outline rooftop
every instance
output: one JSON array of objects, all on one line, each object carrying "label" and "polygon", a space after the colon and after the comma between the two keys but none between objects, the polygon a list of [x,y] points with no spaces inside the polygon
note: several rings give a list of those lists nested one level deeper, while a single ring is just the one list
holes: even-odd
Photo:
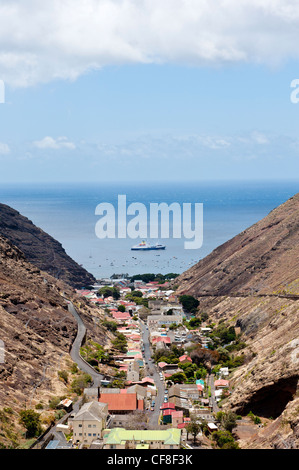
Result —
[{"label": "rooftop", "polygon": [[120,444],[121,442],[132,441],[144,442],[144,443],[156,441],[162,441],[166,445],[180,445],[181,431],[178,429],[170,428],[166,430],[127,430],[123,428],[113,428],[108,435],[106,440],[106,444]]},{"label": "rooftop", "polygon": [[92,402],[85,403],[81,408],[75,415],[73,419],[73,421],[93,420],[97,420],[97,421],[107,417],[108,412],[108,408],[106,404],[107,403],[100,403],[96,401],[92,401]]},{"label": "rooftop", "polygon": [[128,411],[143,410],[144,407],[143,400],[137,400],[137,393],[105,393],[100,395],[99,402],[108,404],[108,411]]}]

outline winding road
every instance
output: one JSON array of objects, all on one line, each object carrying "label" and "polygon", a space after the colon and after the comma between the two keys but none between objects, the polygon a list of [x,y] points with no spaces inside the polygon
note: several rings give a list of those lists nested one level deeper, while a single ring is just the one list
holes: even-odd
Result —
[{"label": "winding road", "polygon": [[[155,399],[155,405],[154,410],[150,413],[150,417],[148,423],[149,428],[155,429],[159,424],[160,408],[164,400],[164,382],[160,378],[157,367],[151,359],[151,353],[149,339],[149,331],[141,320],[140,323],[143,335],[144,357],[147,372],[152,373],[152,378],[154,379],[157,389],[157,395]],[[77,335],[73,343],[72,348],[70,353],[71,357],[81,370],[89,374],[92,378],[94,386],[99,386],[104,377],[103,375],[95,371],[96,370],[81,358],[80,353],[80,348],[86,334],[86,328],[80,316],[76,310],[72,302],[68,300],[68,310],[76,320],[78,325]]]},{"label": "winding road", "polygon": [[82,344],[84,338],[86,334],[86,328],[80,316],[76,310],[72,302],[68,300],[68,310],[73,316],[77,322],[78,328],[76,337],[73,343],[72,348],[70,352],[71,357],[78,366],[82,371],[88,373],[92,377],[93,383],[95,387],[100,386],[100,382],[104,377],[103,375],[95,371],[96,370],[81,358],[80,353],[80,348]]}]

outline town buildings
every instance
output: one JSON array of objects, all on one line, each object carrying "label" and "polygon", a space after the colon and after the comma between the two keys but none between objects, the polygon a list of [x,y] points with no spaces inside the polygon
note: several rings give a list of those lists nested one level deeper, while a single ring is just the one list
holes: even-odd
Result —
[{"label": "town buildings", "polygon": [[181,437],[181,430],[176,428],[171,428],[164,430],[128,430],[121,428],[116,428],[105,431],[103,448],[106,449],[180,449]]},{"label": "town buildings", "polygon": [[69,424],[73,430],[73,443],[81,443],[86,445],[90,445],[93,441],[102,437],[102,432],[105,428],[108,415],[108,405],[105,403],[100,403],[97,401],[92,401],[84,404],[81,408],[74,416],[69,419]]},{"label": "town buildings", "polygon": [[[204,378],[192,377],[188,383],[171,383],[171,376],[180,372],[193,363],[188,347],[188,341],[195,339],[202,342],[202,347],[207,347],[210,328],[201,328],[189,331],[184,323],[184,313],[172,290],[163,296],[159,290],[160,286],[156,284],[145,285],[141,282],[136,281],[136,288],[142,291],[144,296],[149,296],[149,308],[145,317],[139,318],[138,312],[141,307],[124,298],[130,288],[125,284],[121,286],[122,295],[118,302],[112,298],[100,299],[94,293],[87,291],[79,293],[91,302],[100,304],[105,310],[105,319],[116,323],[116,331],[126,338],[127,352],[114,352],[113,359],[116,374],[122,372],[122,385],[112,386],[109,380],[106,387],[92,387],[84,389],[84,404],[77,413],[72,413],[68,425],[73,434],[73,442],[81,446],[91,446],[95,440],[102,449],[179,449],[182,445],[181,435],[190,420],[191,413],[200,420],[208,420],[213,430],[212,406],[208,393],[208,385]],[[175,362],[167,363],[167,356],[156,364],[151,360],[146,362],[144,352],[145,346],[150,349],[151,356],[157,351],[169,351],[174,346],[182,351]],[[162,397],[158,393],[162,383],[165,393],[157,417],[157,429],[153,430],[146,429],[150,416],[154,409],[153,403]],[[222,368],[219,373],[219,378],[215,381],[216,399],[229,387],[227,368]],[[148,328],[149,344],[143,344],[143,328]],[[118,310],[119,304],[125,307],[125,313]],[[150,300],[153,293],[156,300]],[[152,374],[153,369],[157,374]]]}]

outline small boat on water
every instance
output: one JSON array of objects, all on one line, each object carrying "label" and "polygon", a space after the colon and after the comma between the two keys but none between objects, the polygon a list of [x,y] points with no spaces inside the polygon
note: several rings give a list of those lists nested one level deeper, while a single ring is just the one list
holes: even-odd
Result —
[{"label": "small boat on water", "polygon": [[142,242],[135,246],[131,247],[131,250],[137,251],[141,251],[158,250],[163,250],[167,247],[166,246],[158,243],[154,245],[149,244],[144,241],[142,241]]}]

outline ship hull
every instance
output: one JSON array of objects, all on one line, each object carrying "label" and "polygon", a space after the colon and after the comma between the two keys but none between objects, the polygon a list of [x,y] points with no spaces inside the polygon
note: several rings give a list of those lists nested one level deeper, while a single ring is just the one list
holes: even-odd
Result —
[{"label": "ship hull", "polygon": [[161,250],[165,250],[165,246],[158,247],[152,246],[154,247],[132,247],[131,250],[134,251],[144,251]]}]

